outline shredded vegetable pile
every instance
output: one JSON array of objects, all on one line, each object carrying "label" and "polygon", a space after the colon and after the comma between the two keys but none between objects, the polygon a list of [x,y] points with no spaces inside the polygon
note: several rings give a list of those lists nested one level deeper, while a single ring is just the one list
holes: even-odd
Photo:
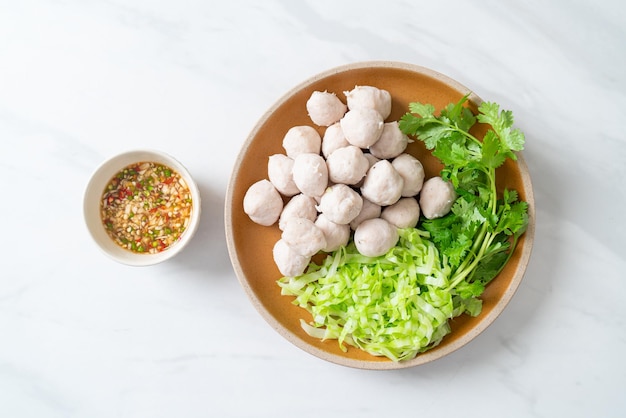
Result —
[{"label": "shredded vegetable pile", "polygon": [[448,320],[465,312],[476,314],[480,311],[481,301],[475,298],[463,299],[449,291],[450,268],[441,264],[439,254],[433,243],[424,238],[424,233],[414,228],[401,229],[399,244],[383,256],[372,258],[359,254],[353,243],[333,253],[320,266],[313,264],[306,274],[292,278],[284,278],[279,281],[283,294],[296,296],[294,303],[308,310],[313,315],[313,326],[302,320],[302,325],[309,334],[320,339],[336,339],[345,351],[344,342],[377,356],[383,355],[395,361],[407,360],[435,345],[450,331]]},{"label": "shredded vegetable pile", "polygon": [[[480,297],[488,283],[494,279],[508,261],[528,223],[527,204],[519,200],[516,190],[504,190],[499,197],[496,188],[496,170],[507,158],[516,159],[515,152],[523,148],[525,138],[519,130],[512,129],[513,117],[510,111],[501,111],[497,104],[487,102],[480,104],[477,117],[464,105],[467,100],[467,95],[458,102],[449,105],[436,115],[433,105],[412,103],[399,124],[403,132],[423,142],[444,165],[441,176],[452,183],[458,196],[449,214],[434,220],[422,219],[418,227],[399,230],[400,238],[396,246],[383,256],[371,258],[359,254],[353,242],[328,255],[320,265],[312,263],[304,274],[296,277],[283,277],[278,281],[282,294],[296,297],[293,303],[309,311],[313,318],[313,322],[300,321],[308,335],[325,340],[336,339],[343,351],[349,344],[376,356],[385,356],[394,361],[408,360],[438,344],[450,331],[449,320],[462,314],[478,315],[483,307]],[[483,139],[479,140],[468,132],[477,121],[491,125]]]}]

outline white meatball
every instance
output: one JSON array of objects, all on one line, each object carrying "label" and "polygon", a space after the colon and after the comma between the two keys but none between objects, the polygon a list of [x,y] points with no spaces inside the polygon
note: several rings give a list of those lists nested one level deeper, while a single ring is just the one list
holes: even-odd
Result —
[{"label": "white meatball", "polygon": [[346,95],[348,108],[351,110],[359,108],[369,108],[374,109],[385,119],[390,115],[392,102],[391,96],[388,91],[371,86],[356,86],[353,90],[343,93]]},{"label": "white meatball", "polygon": [[314,123],[319,126],[329,126],[340,120],[347,111],[347,107],[334,93],[314,91],[308,100],[306,106],[309,116]]},{"label": "white meatball", "polygon": [[392,161],[392,165],[403,179],[404,183],[402,194],[403,197],[407,197],[416,196],[422,188],[425,175],[423,166],[420,161],[411,155],[406,153],[398,156]]},{"label": "white meatball", "polygon": [[322,139],[321,150],[323,156],[327,158],[332,152],[340,148],[350,145],[350,144],[346,139],[340,124],[341,123],[337,122],[327,128]]},{"label": "white meatball", "polygon": [[289,129],[285,135],[282,144],[288,157],[295,159],[300,153],[310,153],[319,154],[321,149],[321,136],[312,126],[296,126]]},{"label": "white meatball", "polygon": [[424,216],[428,219],[433,219],[441,217],[447,214],[450,210],[456,198],[456,194],[452,184],[443,180],[441,177],[433,177],[424,182],[420,195],[419,205]]},{"label": "white meatball", "polygon": [[[381,160],[368,152],[364,152],[364,155],[367,159],[369,163],[369,167],[368,170],[375,164]],[[365,178],[364,176],[355,186],[359,188],[361,188],[364,182]]]},{"label": "white meatball", "polygon": [[409,141],[408,136],[403,133],[399,128],[397,120],[385,124],[379,140],[371,146],[369,148],[370,153],[376,157],[382,159],[389,159],[399,156],[406,148]]},{"label": "white meatball", "polygon": [[386,254],[389,250],[395,246],[399,238],[397,228],[382,218],[376,218],[364,221],[358,226],[354,234],[354,242],[360,254],[371,257],[376,257]]},{"label": "white meatball", "polygon": [[367,159],[368,159],[370,168],[375,164],[381,160],[370,153],[365,152],[364,154]]},{"label": "white meatball", "polygon": [[371,146],[380,138],[384,125],[383,118],[376,110],[367,108],[359,108],[348,111],[340,121],[341,127],[347,141],[351,144],[361,148],[367,148]]},{"label": "white meatball", "polygon": [[300,192],[293,179],[292,171],[294,160],[283,154],[274,154],[269,157],[268,164],[268,176],[270,181],[279,192],[283,195],[289,197],[299,193]]},{"label": "white meatball", "polygon": [[365,175],[369,168],[369,162],[361,149],[352,145],[347,146],[336,150],[328,156],[326,161],[328,169],[329,179],[335,183],[341,183],[351,185],[358,183]]},{"label": "white meatball", "polygon": [[298,276],[304,273],[305,270],[310,262],[311,257],[306,257],[296,253],[284,240],[280,239],[275,244],[273,248],[273,255],[274,261],[280,272],[284,276],[291,277]]},{"label": "white meatball", "polygon": [[381,206],[370,201],[364,198],[362,208],[358,216],[350,222],[350,226],[352,230],[356,230],[359,224],[366,220],[375,218],[380,217],[381,213]]},{"label": "white meatball", "polygon": [[317,216],[316,201],[314,198],[303,194],[299,194],[292,197],[284,207],[280,216],[278,226],[279,224],[279,229],[284,230],[284,227],[287,221],[292,218],[303,218],[315,221]]},{"label": "white meatball", "polygon": [[290,218],[285,224],[281,237],[296,253],[306,257],[311,257],[326,247],[326,241],[323,231],[314,224],[311,220],[302,218]]},{"label": "white meatball", "polygon": [[330,221],[326,215],[320,214],[315,221],[315,225],[323,231],[326,241],[326,246],[321,250],[328,253],[336,250],[343,246],[347,245],[350,237],[350,228],[347,224],[341,225]]},{"label": "white meatball", "polygon": [[404,197],[394,204],[383,209],[380,217],[398,228],[412,228],[416,226],[418,222],[420,214],[420,208],[416,199],[412,197]]},{"label": "white meatball", "polygon": [[394,204],[400,199],[404,182],[400,174],[396,171],[388,160],[381,160],[375,164],[369,169],[361,190],[363,197],[381,206],[386,206]]},{"label": "white meatball", "polygon": [[269,180],[263,179],[251,185],[244,196],[243,203],[244,212],[248,215],[253,222],[265,226],[273,225],[278,219],[283,208],[283,200],[279,193]]},{"label": "white meatball", "polygon": [[293,172],[293,180],[300,191],[307,196],[316,197],[321,196],[328,185],[328,171],[326,163],[321,155],[312,153],[301,153],[294,159]]},{"label": "white meatball", "polygon": [[348,186],[343,184],[337,184],[328,188],[322,196],[320,203],[317,208],[322,213],[330,220],[338,224],[349,224],[361,211],[363,203],[362,197],[355,191]]}]

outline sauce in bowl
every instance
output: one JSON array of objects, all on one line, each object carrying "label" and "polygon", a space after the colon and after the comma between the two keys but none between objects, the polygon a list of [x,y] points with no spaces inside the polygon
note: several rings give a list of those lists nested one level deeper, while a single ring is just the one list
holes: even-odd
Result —
[{"label": "sauce in bowl", "polygon": [[191,218],[193,203],[190,189],[179,173],[162,164],[151,162],[140,162],[128,166],[121,170],[107,183],[100,202],[100,210],[101,218],[108,235],[121,247],[136,253],[153,254],[167,250],[180,238],[188,226]]}]

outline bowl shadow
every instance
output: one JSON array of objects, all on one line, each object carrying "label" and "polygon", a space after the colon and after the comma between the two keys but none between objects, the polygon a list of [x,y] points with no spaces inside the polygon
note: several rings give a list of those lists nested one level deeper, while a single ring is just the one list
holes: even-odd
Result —
[{"label": "bowl shadow", "polygon": [[224,194],[213,189],[201,182],[197,182],[201,197],[201,213],[199,226],[194,236],[185,249],[173,259],[170,263],[184,265],[185,270],[198,271],[207,275],[222,276],[232,272],[232,266],[229,259],[224,231],[224,220],[223,211],[225,199]]}]

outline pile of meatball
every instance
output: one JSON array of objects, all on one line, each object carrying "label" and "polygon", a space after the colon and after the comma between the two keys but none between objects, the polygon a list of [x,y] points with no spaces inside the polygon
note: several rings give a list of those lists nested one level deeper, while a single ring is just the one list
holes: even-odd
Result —
[{"label": "pile of meatball", "polygon": [[456,197],[453,186],[439,177],[426,179],[421,161],[404,151],[411,140],[399,129],[397,121],[385,122],[391,112],[391,96],[388,91],[371,86],[356,86],[353,90],[345,92],[346,104],[334,93],[326,91],[314,91],[306,103],[306,109],[313,124],[325,128],[322,135],[311,125],[294,126],[286,132],[282,144],[286,154],[272,154],[268,160],[267,169],[268,177],[251,185],[244,196],[243,204],[244,212],[257,224],[269,226],[277,223],[282,233],[273,250],[274,261],[282,275],[291,277],[303,274],[315,253],[336,251],[352,239],[360,254],[371,257],[382,256],[398,243],[398,228],[416,227],[421,214],[428,219],[440,217],[448,213]]}]

